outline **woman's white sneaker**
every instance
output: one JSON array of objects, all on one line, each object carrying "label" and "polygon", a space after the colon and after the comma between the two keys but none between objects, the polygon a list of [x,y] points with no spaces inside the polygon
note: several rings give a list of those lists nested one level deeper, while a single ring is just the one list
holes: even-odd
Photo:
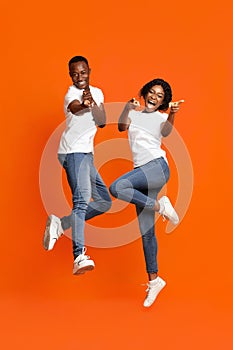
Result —
[{"label": "woman's white sneaker", "polygon": [[46,224],[45,233],[44,231],[43,245],[45,250],[52,250],[56,242],[59,238],[64,232],[61,225],[61,219],[54,215],[50,215],[47,220]]},{"label": "woman's white sneaker", "polygon": [[83,251],[83,253],[78,256],[74,261],[73,270],[73,274],[76,275],[82,274],[86,272],[86,271],[90,271],[94,269],[95,265],[93,260],[90,259],[90,256],[86,255],[85,256],[86,248],[84,248]]},{"label": "woman's white sneaker", "polygon": [[145,306],[143,307],[150,307],[154,302],[160,291],[165,287],[166,283],[162,278],[158,277],[157,278],[151,281],[147,284],[148,287],[146,291],[147,291],[147,295],[143,305]]},{"label": "woman's white sneaker", "polygon": [[179,218],[168,197],[166,196],[162,196],[158,201],[160,205],[160,208],[159,213],[164,217],[168,219],[175,225],[177,225],[179,222]]}]

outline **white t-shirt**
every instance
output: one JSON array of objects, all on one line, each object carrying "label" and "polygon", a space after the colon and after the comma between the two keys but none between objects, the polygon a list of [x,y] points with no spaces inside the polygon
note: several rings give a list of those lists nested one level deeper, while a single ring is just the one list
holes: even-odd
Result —
[{"label": "white t-shirt", "polygon": [[[66,118],[66,128],[61,137],[59,147],[57,152],[61,154],[74,153],[89,153],[94,151],[94,147],[93,143],[95,134],[97,129],[92,113],[90,109],[86,109],[78,114],[72,114],[68,107],[71,102],[75,100],[82,102],[83,89],[79,89],[73,85],[69,87],[69,88],[64,100],[64,111]],[[98,88],[89,85],[90,91],[94,100],[99,107],[104,101],[104,97],[102,91]]]},{"label": "white t-shirt", "polygon": [[133,158],[134,163],[134,167],[142,166],[143,165],[154,159],[162,157],[167,161],[166,157],[166,153],[161,147],[161,141],[162,137],[161,132],[161,124],[165,122],[168,118],[168,114],[157,111],[148,113],[140,111],[130,110],[129,117],[131,121],[128,131],[128,136]]}]

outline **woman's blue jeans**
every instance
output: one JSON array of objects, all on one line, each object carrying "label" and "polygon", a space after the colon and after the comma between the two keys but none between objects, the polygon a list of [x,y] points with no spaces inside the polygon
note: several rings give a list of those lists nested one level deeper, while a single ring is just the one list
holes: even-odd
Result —
[{"label": "woman's blue jeans", "polygon": [[[111,205],[111,199],[108,190],[101,177],[94,166],[92,153],[72,153],[70,154],[58,154],[58,158],[61,164],[64,168],[66,172],[67,178],[72,194],[72,204],[73,202],[72,214],[61,219],[62,226],[64,230],[72,226],[72,238],[74,259],[83,252],[84,242],[84,231],[85,221],[103,213],[110,209]],[[92,197],[93,201],[90,201]]]},{"label": "woman's blue jeans", "polygon": [[122,176],[113,182],[110,187],[110,191],[113,196],[119,199],[135,204],[142,240],[147,273],[158,273],[157,252],[157,241],[155,233],[155,214],[154,207],[158,194],[162,188],[167,182],[170,176],[169,168],[167,162],[162,158],[155,159],[140,167],[138,167]]}]

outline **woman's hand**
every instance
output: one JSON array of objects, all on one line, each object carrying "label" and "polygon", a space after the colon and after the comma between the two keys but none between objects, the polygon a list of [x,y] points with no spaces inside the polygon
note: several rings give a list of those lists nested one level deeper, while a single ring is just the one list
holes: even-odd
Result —
[{"label": "woman's hand", "polygon": [[170,109],[170,113],[169,114],[166,122],[161,125],[161,133],[163,137],[164,137],[168,136],[171,132],[173,127],[175,115],[179,110],[180,108],[180,104],[184,102],[184,100],[180,100],[176,102],[170,102],[169,105]]},{"label": "woman's hand", "polygon": [[131,121],[130,120],[128,116],[130,111],[135,109],[138,107],[140,107],[140,103],[134,98],[131,99],[131,100],[127,102],[119,118],[118,123],[118,130],[120,131],[124,131],[128,129]]},{"label": "woman's hand", "polygon": [[176,102],[170,102],[169,105],[171,114],[172,113],[176,113],[178,112],[180,108],[180,104],[184,102],[184,100],[180,100]]},{"label": "woman's hand", "polygon": [[137,109],[135,108],[140,107],[140,104],[138,100],[135,99],[137,98],[132,98],[131,100],[127,102],[126,106],[128,110]]}]

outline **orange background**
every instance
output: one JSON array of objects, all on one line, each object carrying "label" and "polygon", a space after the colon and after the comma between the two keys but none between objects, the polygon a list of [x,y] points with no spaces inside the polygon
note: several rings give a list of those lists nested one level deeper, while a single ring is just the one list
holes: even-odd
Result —
[{"label": "orange background", "polygon": [[[73,1],[65,2],[46,1],[34,2],[25,0],[1,3],[2,20],[1,89],[2,130],[1,135],[1,305],[1,343],[3,349],[120,349],[143,349],[147,347],[162,349],[232,349],[232,313],[233,309],[232,248],[232,150],[233,146],[231,100],[233,74],[232,23],[232,6],[229,1],[188,2],[184,1],[149,2],[120,0],[114,3],[105,0],[84,2]],[[140,286],[147,281],[140,239],[123,247],[105,249],[88,247],[88,252],[96,261],[96,270],[78,278],[72,276],[72,260],[71,241],[65,237],[58,242],[53,252],[44,252],[42,240],[47,214],[41,201],[39,183],[39,168],[41,156],[46,143],[52,133],[63,120],[63,97],[70,83],[67,68],[68,59],[77,54],[87,56],[92,69],[91,84],[102,87],[107,102],[125,101],[136,94],[142,84],[155,77],[162,77],[171,83],[175,99],[186,99],[176,120],[176,128],[182,136],[191,156],[195,178],[192,200],[186,216],[171,236],[164,233],[164,225],[160,219],[157,226],[160,274],[168,283],[150,310],[142,307],[146,287]],[[130,164],[126,162],[117,171],[107,164],[100,170],[107,184],[129,168]],[[175,167],[171,165],[172,176],[168,186],[169,196],[175,200],[177,188]],[[112,131],[107,128],[98,132],[96,142],[109,137]],[[97,224],[112,224],[111,215],[107,214],[95,220]],[[125,220],[134,213],[129,207],[116,220]]]}]

